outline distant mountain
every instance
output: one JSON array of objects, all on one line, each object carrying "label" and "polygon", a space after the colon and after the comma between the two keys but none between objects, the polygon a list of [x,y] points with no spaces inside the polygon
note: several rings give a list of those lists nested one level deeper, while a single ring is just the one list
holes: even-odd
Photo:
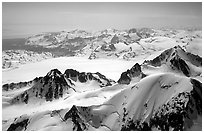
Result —
[{"label": "distant mountain", "polygon": [[2,67],[3,69],[12,68],[18,67],[20,65],[33,62],[41,61],[47,59],[53,58],[55,57],[52,53],[48,52],[45,52],[39,53],[31,51],[23,50],[7,50],[2,52]]},{"label": "distant mountain", "polygon": [[[150,29],[144,28],[142,29],[137,29],[135,33],[128,31],[121,31],[114,29],[108,29],[101,31],[93,33],[90,33],[83,30],[75,30],[68,32],[64,31],[58,32],[51,32],[39,34],[29,37],[27,39],[25,44],[27,45],[34,46],[41,46],[45,48],[54,49],[66,49],[76,53],[76,55],[83,55],[82,53],[88,54],[92,54],[89,52],[98,51],[95,49],[100,47],[102,51],[114,51],[117,49],[113,46],[117,43],[122,42],[120,43],[124,43],[127,45],[133,43],[138,42],[140,39],[149,37],[153,35],[154,31]],[[89,50],[86,52],[85,48]],[[92,47],[91,49],[89,48]]]},{"label": "distant mountain", "polygon": [[[202,36],[201,31],[197,31],[173,30],[171,29],[159,30],[147,28],[133,28],[128,30],[106,29],[101,31],[95,32],[89,32],[82,30],[77,29],[72,31],[48,32],[35,35],[26,38],[26,40],[16,44],[12,39],[11,41],[12,45],[9,45],[9,49],[16,49],[11,51],[18,53],[16,50],[32,51],[42,53],[49,53],[53,56],[50,57],[69,56],[76,56],[85,57],[89,59],[108,58],[116,59],[133,60],[137,60],[138,57],[147,60],[151,56],[155,54],[160,53],[169,48],[179,45],[188,52],[192,53],[201,57],[203,53],[198,50],[202,48]],[[7,59],[2,58],[4,62],[2,68],[7,68],[16,64],[15,60],[9,58]],[[23,54],[22,53],[22,58],[24,58],[25,62],[29,62],[30,58]],[[8,43],[10,40],[3,40],[3,43]],[[4,55],[10,51],[3,51]],[[7,47],[7,45],[3,45],[3,47]],[[20,44],[25,43],[26,44]]]}]

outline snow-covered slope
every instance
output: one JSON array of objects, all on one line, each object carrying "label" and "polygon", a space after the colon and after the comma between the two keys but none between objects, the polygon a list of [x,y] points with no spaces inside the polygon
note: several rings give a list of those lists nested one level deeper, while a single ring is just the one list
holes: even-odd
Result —
[{"label": "snow-covered slope", "polygon": [[[142,79],[141,81],[130,86],[117,93],[111,98],[102,104],[98,105],[86,106],[75,106],[75,105],[70,108],[58,110],[50,111],[45,111],[40,113],[36,113],[32,115],[25,115],[14,120],[7,121],[3,129],[6,130],[186,130],[190,129],[194,126],[198,126],[200,131],[202,126],[201,120],[202,114],[202,94],[201,96],[202,88],[202,84],[197,80],[185,77],[176,76],[172,74],[157,74]],[[37,126],[37,123],[43,123],[39,126]]]}]

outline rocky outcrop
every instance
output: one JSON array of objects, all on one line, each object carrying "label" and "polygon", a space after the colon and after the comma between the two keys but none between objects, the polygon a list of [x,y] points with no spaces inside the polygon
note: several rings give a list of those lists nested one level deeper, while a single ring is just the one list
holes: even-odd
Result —
[{"label": "rocky outcrop", "polygon": [[184,73],[183,74],[189,77],[191,73],[190,74],[190,70],[188,66],[185,61],[181,59],[181,58],[177,56],[177,57],[172,58],[170,61],[173,66],[174,67],[178,70],[180,70]]},{"label": "rocky outcrop", "polygon": [[79,72],[75,70],[71,69],[67,69],[64,74],[66,78],[69,78],[76,82],[78,81],[82,83],[86,83],[88,81],[94,80],[98,82],[99,83],[101,87],[113,85],[112,84],[116,82],[110,79],[108,79],[103,75],[98,72],[96,73],[91,73]]},{"label": "rocky outcrop", "polygon": [[73,123],[73,131],[84,131],[86,128],[85,122],[83,120],[80,115],[80,113],[81,113],[75,105],[73,105],[71,109],[65,114],[64,119],[65,120],[67,121],[68,119],[72,119],[71,120]]},{"label": "rocky outcrop", "polygon": [[91,59],[96,59],[97,57],[96,53],[94,52],[92,52],[88,58],[88,59],[93,60]]},{"label": "rocky outcrop", "polygon": [[26,82],[12,83],[14,82],[5,84],[2,86],[3,91],[7,91],[15,89],[19,89],[25,87],[30,87],[40,80],[42,77],[36,77],[36,78],[32,80],[27,82],[25,81]]},{"label": "rocky outcrop", "polygon": [[173,49],[171,48],[169,49],[168,49],[163,52],[158,56],[152,60],[146,60],[142,63],[145,64],[151,65],[156,67],[159,66],[160,66],[164,63],[166,63],[171,56],[171,55],[175,56],[174,55],[173,53],[172,55]]},{"label": "rocky outcrop", "polygon": [[119,43],[119,37],[117,35],[113,35],[115,36],[112,38],[110,43],[112,44],[116,44]]},{"label": "rocky outcrop", "polygon": [[130,83],[132,78],[137,77],[141,78],[145,77],[145,76],[141,70],[141,66],[137,63],[129,70],[129,69],[125,72],[122,73],[120,79],[118,81],[119,84],[129,84]]},{"label": "rocky outcrop", "polygon": [[20,118],[14,120],[14,122],[8,127],[7,131],[22,131],[26,130],[29,123],[29,117],[25,115],[24,116],[20,116]]}]

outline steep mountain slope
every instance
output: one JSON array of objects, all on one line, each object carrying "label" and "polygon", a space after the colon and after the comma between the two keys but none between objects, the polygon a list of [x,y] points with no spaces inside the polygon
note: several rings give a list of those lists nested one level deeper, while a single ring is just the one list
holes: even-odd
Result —
[{"label": "steep mountain slope", "polygon": [[[152,69],[154,67],[156,69],[160,68],[161,71],[177,72],[181,72],[186,76],[194,76],[192,77],[200,76],[202,72],[201,67],[202,69],[202,58],[197,55],[192,54],[187,52],[178,45],[173,48],[168,49],[152,60],[147,60],[141,65],[143,65],[145,70],[145,68],[149,68],[149,65]],[[153,67],[151,67],[152,65]]]},{"label": "steep mountain slope", "polygon": [[[197,126],[201,129],[202,124],[200,120],[202,115],[202,98],[201,94],[202,90],[202,85],[199,81],[190,78],[177,76],[170,74],[158,74],[156,75],[148,76],[137,83],[133,85],[114,95],[112,98],[100,105],[95,105],[86,107],[78,106],[74,106],[70,109],[56,110],[56,111],[40,113],[23,118],[19,118],[15,120],[6,130],[12,129],[14,130],[18,129],[23,130],[39,129],[46,130],[59,130],[57,129],[66,130],[187,130],[191,128],[196,124],[195,120],[198,120]],[[53,118],[51,122],[44,122],[44,125],[39,128],[33,123],[42,122],[42,118],[45,121],[51,120]],[[51,126],[54,124],[55,126]]]},{"label": "steep mountain slope", "polygon": [[172,48],[168,49],[163,52],[158,56],[151,60],[145,60],[140,66],[137,62],[129,71],[129,69],[121,74],[121,76],[119,80],[118,81],[119,84],[130,84],[131,81],[138,81],[142,78],[153,73],[164,72],[172,72],[176,74],[183,75],[190,77],[200,77],[202,73],[202,58],[197,55],[192,54],[188,52],[187,52],[178,45]]},{"label": "steep mountain slope", "polygon": [[138,81],[142,78],[146,76],[141,70],[141,66],[137,63],[129,70],[129,69],[125,72],[122,73],[120,79],[118,81],[119,84],[130,84],[131,80]]}]

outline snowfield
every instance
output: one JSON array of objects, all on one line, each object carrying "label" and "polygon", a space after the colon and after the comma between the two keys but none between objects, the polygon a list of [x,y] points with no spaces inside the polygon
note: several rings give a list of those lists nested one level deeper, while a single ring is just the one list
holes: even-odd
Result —
[{"label": "snowfield", "polygon": [[107,77],[116,81],[119,79],[121,73],[129,68],[131,68],[135,63],[135,61],[116,60],[106,59],[102,59],[90,60],[86,58],[82,57],[60,57],[58,58],[49,59],[39,62],[35,63],[31,63],[23,65],[22,65],[17,69],[12,69],[14,70],[7,69],[3,70],[2,74],[3,76],[3,84],[7,83],[16,82],[28,81],[32,80],[36,77],[38,77],[46,75],[49,70],[54,69],[56,68],[62,72],[64,72],[66,69],[73,68],[78,71],[83,72],[99,72],[103,74]]}]

